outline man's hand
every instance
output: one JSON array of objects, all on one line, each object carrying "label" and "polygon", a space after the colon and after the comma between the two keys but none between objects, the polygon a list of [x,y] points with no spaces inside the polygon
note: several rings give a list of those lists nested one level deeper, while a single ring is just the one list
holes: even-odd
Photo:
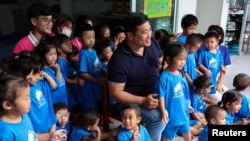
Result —
[{"label": "man's hand", "polygon": [[157,108],[158,104],[158,102],[159,102],[157,98],[154,98],[158,96],[158,94],[154,93],[153,94],[149,94],[148,96],[144,98],[142,105],[147,108],[150,109],[152,109]]}]

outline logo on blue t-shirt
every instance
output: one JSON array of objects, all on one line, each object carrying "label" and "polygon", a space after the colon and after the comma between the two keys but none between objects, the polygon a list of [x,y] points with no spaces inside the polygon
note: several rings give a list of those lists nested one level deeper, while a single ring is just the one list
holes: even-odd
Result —
[{"label": "logo on blue t-shirt", "polygon": [[30,130],[28,130],[28,141],[37,141],[36,133]]},{"label": "logo on blue t-shirt", "polygon": [[42,91],[40,90],[36,90],[36,98],[38,102],[38,106],[39,108],[45,104],[46,102],[46,100],[44,96]]},{"label": "logo on blue t-shirt", "polygon": [[215,58],[213,58],[209,60],[209,67],[212,68],[217,68],[217,62]]},{"label": "logo on blue t-shirt", "polygon": [[183,97],[182,96],[184,95],[182,89],[182,85],[179,81],[174,88],[174,94],[173,98]]}]

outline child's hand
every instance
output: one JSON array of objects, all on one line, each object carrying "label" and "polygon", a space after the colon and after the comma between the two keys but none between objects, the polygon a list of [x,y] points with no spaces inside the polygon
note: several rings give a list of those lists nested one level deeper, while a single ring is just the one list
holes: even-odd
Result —
[{"label": "child's hand", "polygon": [[133,131],[133,135],[131,139],[130,140],[130,141],[134,141],[138,140],[139,136],[140,136],[139,133],[139,127],[138,127]]},{"label": "child's hand", "polygon": [[50,63],[50,66],[48,66],[52,68],[56,71],[60,69],[60,68],[58,64],[59,63]]},{"label": "child's hand", "polygon": [[168,113],[169,112],[165,111],[162,113],[162,123],[167,124],[169,120]]},{"label": "child's hand", "polygon": [[59,129],[61,130],[57,130],[52,134],[51,141],[66,141],[67,139],[67,134],[66,133],[67,131],[63,129]]},{"label": "child's hand", "polygon": [[80,86],[84,86],[85,82],[85,80],[80,78],[78,79],[77,80],[77,84]]},{"label": "child's hand", "polygon": [[194,111],[193,107],[191,106],[189,106],[189,113],[193,113]]},{"label": "child's hand", "polygon": [[212,73],[211,72],[210,70],[206,70],[205,73],[206,76],[209,77],[210,77]]},{"label": "child's hand", "polygon": [[105,77],[100,77],[99,80],[98,84],[103,85],[105,85],[107,82],[107,78]]}]

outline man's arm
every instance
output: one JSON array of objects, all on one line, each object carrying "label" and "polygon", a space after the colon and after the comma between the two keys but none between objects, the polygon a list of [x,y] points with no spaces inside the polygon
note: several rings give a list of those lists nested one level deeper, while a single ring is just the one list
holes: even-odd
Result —
[{"label": "man's arm", "polygon": [[125,83],[117,83],[109,81],[108,80],[108,85],[110,96],[116,101],[123,104],[128,103],[136,103],[136,104],[145,106],[147,108],[152,109],[157,107],[158,105],[158,99],[154,98],[155,96],[156,98],[157,94],[149,94],[147,97],[139,96],[134,95],[125,91],[124,92]]}]

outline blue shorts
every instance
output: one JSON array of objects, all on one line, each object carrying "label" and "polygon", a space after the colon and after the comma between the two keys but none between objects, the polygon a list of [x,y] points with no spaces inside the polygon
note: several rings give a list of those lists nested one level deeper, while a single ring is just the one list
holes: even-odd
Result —
[{"label": "blue shorts", "polygon": [[174,139],[174,138],[178,131],[180,134],[186,134],[190,132],[190,124],[189,122],[185,122],[187,123],[177,126],[172,126],[168,124],[166,126],[162,134],[162,138],[163,137],[167,139],[171,139],[170,140]]}]

